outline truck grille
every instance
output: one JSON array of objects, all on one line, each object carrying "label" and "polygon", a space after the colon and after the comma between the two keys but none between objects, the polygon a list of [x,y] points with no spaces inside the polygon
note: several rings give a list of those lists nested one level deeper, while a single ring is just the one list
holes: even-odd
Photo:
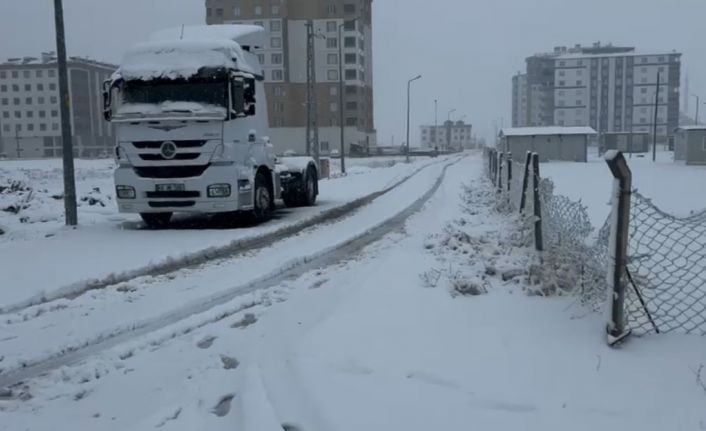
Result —
[{"label": "truck grille", "polygon": [[166,159],[160,154],[140,154],[139,156],[142,160],[147,161],[156,161],[179,160],[193,160],[197,159],[200,155],[199,153],[177,153],[174,158],[170,159]]},{"label": "truck grille", "polygon": [[153,208],[180,208],[191,207],[195,206],[195,201],[149,201],[149,206]]},{"label": "truck grille", "polygon": [[134,166],[133,169],[138,176],[142,178],[164,179],[171,178],[188,178],[201,176],[208,168],[210,164],[198,166],[156,166],[142,167]]},{"label": "truck grille", "polygon": [[[179,149],[190,148],[198,148],[202,147],[206,144],[207,140],[182,140],[178,141],[172,141]],[[162,145],[165,141],[137,141],[132,143],[136,149],[160,149]]]}]

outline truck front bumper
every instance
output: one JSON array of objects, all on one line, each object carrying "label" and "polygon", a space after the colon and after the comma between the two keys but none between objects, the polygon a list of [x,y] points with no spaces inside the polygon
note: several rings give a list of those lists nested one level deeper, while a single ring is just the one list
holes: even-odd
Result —
[{"label": "truck front bumper", "polygon": [[[115,169],[115,187],[130,187],[134,189],[134,199],[119,198],[116,191],[116,196],[119,212],[124,213],[148,213],[171,212],[204,213],[217,213],[252,210],[252,183],[248,180],[238,181],[236,168],[232,166],[209,166],[199,177],[187,178],[143,178],[137,175],[131,166],[126,166]],[[208,186],[225,184],[230,185],[230,196],[224,197],[208,197]],[[177,185],[183,190],[167,192],[158,192],[158,186]]]}]

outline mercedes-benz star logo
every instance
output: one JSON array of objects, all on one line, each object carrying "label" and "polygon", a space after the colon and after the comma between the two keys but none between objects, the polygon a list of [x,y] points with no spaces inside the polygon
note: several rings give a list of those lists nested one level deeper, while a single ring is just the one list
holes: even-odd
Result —
[{"label": "mercedes-benz star logo", "polygon": [[160,148],[160,151],[163,158],[167,160],[171,160],[175,158],[177,151],[177,147],[175,143],[171,141],[164,141]]}]

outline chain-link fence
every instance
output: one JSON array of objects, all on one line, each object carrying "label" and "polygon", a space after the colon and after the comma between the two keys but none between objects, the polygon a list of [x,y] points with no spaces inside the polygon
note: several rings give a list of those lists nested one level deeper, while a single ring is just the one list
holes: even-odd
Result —
[{"label": "chain-link fence", "polygon": [[[620,184],[618,172],[611,167],[616,178],[613,213],[595,235],[585,205],[555,193],[552,181],[539,176],[538,164],[530,163],[532,156],[528,155],[525,163],[521,164],[494,150],[487,150],[488,174],[498,191],[499,209],[520,214],[520,227],[524,232],[525,245],[533,244],[539,252],[539,264],[531,268],[533,279],[542,284],[543,291],[548,294],[578,294],[584,304],[597,310],[608,305],[614,312],[609,323],[612,340],[619,340],[630,331],[638,335],[676,331],[681,333],[706,335],[706,211],[686,218],[675,217],[660,210],[648,199],[636,192],[631,192],[631,175],[623,157],[619,157],[630,180]],[[621,220],[621,208],[629,208],[629,216]],[[608,164],[615,163],[619,156],[616,152]]]}]

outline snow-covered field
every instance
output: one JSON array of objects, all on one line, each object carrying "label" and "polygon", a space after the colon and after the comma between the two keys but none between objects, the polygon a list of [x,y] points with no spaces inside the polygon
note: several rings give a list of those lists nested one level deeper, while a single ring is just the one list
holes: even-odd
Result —
[{"label": "snow-covered field", "polygon": [[[643,195],[651,199],[663,211],[679,216],[685,216],[706,209],[706,196],[703,191],[706,180],[706,166],[690,166],[672,161],[672,153],[659,151],[657,163],[652,162],[652,153],[641,156],[626,157],[633,174],[633,186]],[[549,162],[541,165],[541,176],[553,179],[557,192],[574,200],[580,200],[587,206],[592,223],[595,228],[600,228],[610,213],[609,201],[613,178],[604,159],[592,155],[587,164],[568,162]]]},{"label": "snow-covered field", "polygon": [[291,210],[281,208],[275,219],[261,226],[218,225],[200,217],[182,218],[173,224],[174,229],[159,231],[144,230],[138,216],[118,214],[113,198],[112,161],[77,161],[77,187],[80,204],[79,211],[80,228],[74,230],[63,226],[62,175],[60,160],[22,161],[0,161],[0,182],[9,186],[0,195],[0,227],[5,233],[0,236],[0,273],[9,274],[0,287],[0,310],[42,301],[70,293],[83,291],[97,280],[119,279],[127,274],[144,272],[157,266],[189,259],[228,248],[238,249],[241,242],[277,232],[286,227],[302,223],[396,184],[428,164],[437,163],[440,159],[416,159],[409,165],[400,162],[399,158],[379,159],[350,159],[348,176],[321,181],[319,203],[316,207]]},{"label": "snow-covered field", "polygon": [[[0,430],[55,430],[61,417],[61,429],[138,430],[336,430],[428,430],[432,429],[535,430],[699,430],[706,425],[706,372],[698,373],[706,362],[706,345],[701,337],[657,336],[633,340],[619,349],[609,349],[602,338],[603,317],[586,311],[572,298],[538,298],[521,277],[508,276],[534,259],[531,250],[513,247],[514,222],[492,210],[494,195],[480,179],[482,160],[475,154],[448,168],[443,182],[422,210],[376,242],[268,287],[223,301],[214,307],[153,331],[126,338],[75,363],[55,368],[0,395]],[[18,352],[41,352],[43,344],[60,346],[74,337],[72,330],[79,334],[124,319],[124,315],[160,306],[165,310],[187,303],[195,290],[216,291],[230,286],[255,255],[239,257],[165,277],[148,277],[57,303],[57,309],[34,307],[21,314],[5,315],[0,330],[0,367],[18,359]],[[312,240],[312,251],[328,241],[365,231],[413,202],[443,174],[442,166],[431,166],[390,195],[383,196],[348,219],[301,234]],[[286,254],[286,243],[261,252]]]}]

